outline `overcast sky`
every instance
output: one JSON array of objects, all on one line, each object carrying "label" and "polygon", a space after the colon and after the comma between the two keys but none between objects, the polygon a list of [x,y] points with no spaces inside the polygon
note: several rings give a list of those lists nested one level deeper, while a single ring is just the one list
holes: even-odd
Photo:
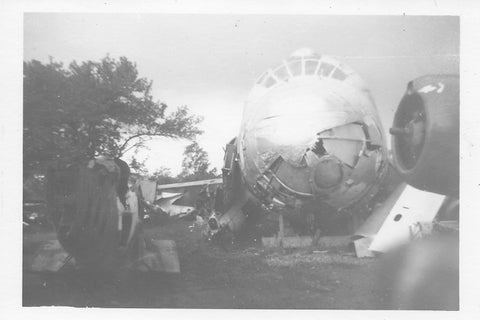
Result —
[{"label": "overcast sky", "polygon": [[[208,151],[212,165],[221,168],[224,144],[238,133],[244,101],[255,79],[268,68],[276,66],[298,48],[309,47],[320,53],[332,55],[349,64],[364,78],[371,90],[386,129],[390,127],[394,112],[409,80],[428,73],[459,73],[459,21],[457,17],[385,16],[232,15],[128,14],[36,14],[25,14],[24,27],[24,60],[36,59],[47,63],[49,56],[66,64],[72,61],[99,60],[107,54],[113,57],[125,56],[136,63],[141,76],[153,80],[153,96],[168,104],[171,110],[180,105],[186,105],[195,113],[205,118],[202,127],[206,133],[198,139],[201,146]],[[150,151],[142,153],[150,172],[161,166],[170,167],[175,174],[180,170],[184,142],[160,140],[149,144]]]}]

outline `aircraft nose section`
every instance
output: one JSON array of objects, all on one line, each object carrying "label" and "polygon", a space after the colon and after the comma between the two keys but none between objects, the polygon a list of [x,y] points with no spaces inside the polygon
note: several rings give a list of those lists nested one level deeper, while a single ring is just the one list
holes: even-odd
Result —
[{"label": "aircraft nose section", "polygon": [[[363,197],[374,184],[378,176],[383,175],[385,171],[386,150],[384,148],[384,138],[377,111],[369,92],[359,77],[352,71],[324,57],[311,57],[309,52],[303,50],[282,65],[265,73],[257,82],[247,100],[237,146],[239,163],[244,179],[251,192],[263,202],[271,206],[299,208],[313,200],[336,208],[348,206]],[[335,76],[336,68],[346,71],[343,78]]]},{"label": "aircraft nose section", "polygon": [[337,186],[341,182],[343,175],[342,167],[339,162],[334,159],[330,157],[326,156],[321,159],[314,169],[313,180],[316,186],[322,189],[326,189]]},{"label": "aircraft nose section", "polygon": [[257,120],[249,132],[254,135],[251,139],[255,142],[257,152],[263,161],[269,162],[269,156],[273,154],[280,154],[284,160],[295,166],[301,166],[305,152],[314,146],[319,133],[327,129],[341,125],[346,122],[351,115],[340,108],[336,104],[321,96],[315,95],[301,94],[303,95],[290,95],[288,99],[276,99],[264,105],[263,114]]},{"label": "aircraft nose section", "polygon": [[276,152],[282,155],[284,159],[292,164],[298,164],[305,153],[306,148],[314,144],[316,137],[316,129],[309,121],[309,117],[302,117],[298,115],[281,115],[265,119],[259,123],[259,125],[255,131],[255,139],[257,150],[261,154]]},{"label": "aircraft nose section", "polygon": [[257,139],[265,138],[278,145],[306,145],[312,143],[315,139],[315,135],[318,130],[315,125],[314,121],[312,121],[312,115],[308,116],[302,113],[298,114],[285,114],[277,115],[263,119],[258,125],[255,131],[255,135]]}]

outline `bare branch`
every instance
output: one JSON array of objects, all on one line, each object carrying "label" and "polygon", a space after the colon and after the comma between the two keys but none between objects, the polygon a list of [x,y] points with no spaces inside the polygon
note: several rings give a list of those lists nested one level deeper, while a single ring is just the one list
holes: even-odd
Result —
[{"label": "bare branch", "polygon": [[118,155],[119,157],[123,155],[129,150],[136,146],[138,144],[134,144],[132,147],[126,148],[127,146],[132,140],[147,136],[150,137],[154,137],[156,136],[161,137],[174,138],[178,138],[178,136],[174,134],[165,132],[155,132],[151,133],[149,132],[145,132],[143,133],[139,133],[131,136],[119,147],[118,151]]}]

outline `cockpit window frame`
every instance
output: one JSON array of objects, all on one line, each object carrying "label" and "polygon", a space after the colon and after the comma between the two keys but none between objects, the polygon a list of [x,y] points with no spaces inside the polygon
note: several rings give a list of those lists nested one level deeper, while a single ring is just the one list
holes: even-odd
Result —
[{"label": "cockpit window frame", "polygon": [[[320,59],[314,59],[308,58],[310,59],[304,59],[304,75],[307,76],[316,76],[320,65],[322,60]],[[307,63],[308,63],[311,62],[315,63],[313,72],[311,73],[307,73]]]},{"label": "cockpit window frame", "polygon": [[[294,77],[302,76],[304,75],[303,71],[304,73],[303,60],[305,59],[293,59],[289,61],[288,60],[287,65],[288,67],[293,78]],[[299,70],[294,69],[294,64],[299,64],[298,69]],[[299,71],[299,73],[296,72]]]},{"label": "cockpit window frame", "polygon": [[[333,79],[341,82],[348,81],[349,77],[357,75],[353,71],[346,67],[340,62],[326,56],[316,55],[317,56],[300,57],[296,57],[285,60],[278,66],[263,73],[257,80],[256,85],[268,89],[273,87],[281,83],[288,82],[290,79],[298,77],[306,77],[315,76],[321,78]],[[307,65],[311,63],[316,63],[315,69],[312,74],[312,68],[308,68],[310,70],[307,74]]]}]

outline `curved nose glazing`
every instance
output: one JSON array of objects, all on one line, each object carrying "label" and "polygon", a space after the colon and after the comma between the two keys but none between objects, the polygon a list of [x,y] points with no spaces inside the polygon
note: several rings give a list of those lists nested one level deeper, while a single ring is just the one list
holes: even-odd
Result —
[{"label": "curved nose glazing", "polygon": [[[261,106],[245,131],[244,140],[245,153],[247,166],[255,167],[248,171],[253,184],[257,183],[277,194],[285,194],[297,197],[328,197],[334,199],[331,203],[336,206],[350,201],[364,191],[375,178],[381,153],[378,149],[382,142],[378,129],[375,125],[361,109],[351,105],[347,99],[342,99],[332,90],[324,90],[322,86],[309,88],[306,84],[299,86],[293,86],[266,97],[261,102]],[[351,188],[351,197],[347,196]]]}]

